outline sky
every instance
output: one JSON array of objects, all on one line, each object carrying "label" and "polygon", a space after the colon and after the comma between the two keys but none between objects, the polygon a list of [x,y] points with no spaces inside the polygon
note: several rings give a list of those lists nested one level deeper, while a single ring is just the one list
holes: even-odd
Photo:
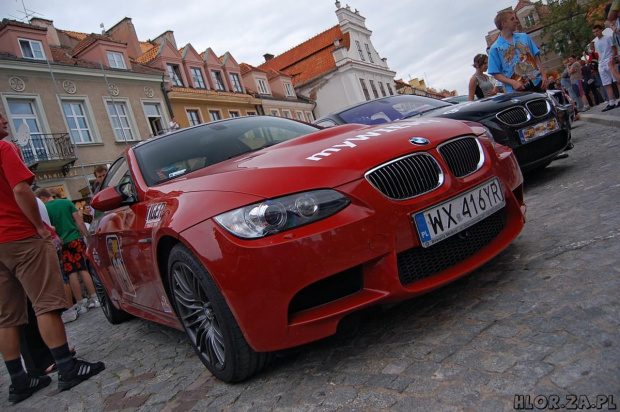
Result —
[{"label": "sky", "polygon": [[[264,62],[263,54],[268,53],[278,55],[338,24],[334,0],[242,0],[224,1],[202,0],[92,0],[71,1],[61,0],[0,0],[0,17],[21,20],[26,13],[53,21],[56,28],[87,33],[101,33],[100,23],[108,29],[126,17],[131,18],[140,40],[153,39],[167,30],[172,30],[179,48],[190,42],[199,53],[210,47],[219,57],[229,51],[237,62],[257,66]],[[466,94],[468,81],[474,72],[472,65],[474,56],[486,50],[485,35],[494,28],[493,20],[497,11],[517,4],[518,0],[393,0],[389,1],[365,0],[341,0],[341,7],[348,5],[366,18],[366,27],[372,31],[371,42],[381,57],[386,58],[389,68],[396,72],[395,78],[406,82],[413,78],[424,79],[427,85],[438,90],[455,90],[460,94]]]}]

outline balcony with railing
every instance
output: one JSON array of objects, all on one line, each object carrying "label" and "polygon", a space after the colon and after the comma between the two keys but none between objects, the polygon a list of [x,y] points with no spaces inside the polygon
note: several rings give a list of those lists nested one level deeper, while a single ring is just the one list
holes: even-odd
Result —
[{"label": "balcony with railing", "polygon": [[27,142],[23,145],[16,142],[21,151],[25,163],[30,169],[38,172],[55,171],[61,171],[65,176],[70,167],[77,159],[73,144],[68,133],[55,133],[51,134],[31,134]]}]

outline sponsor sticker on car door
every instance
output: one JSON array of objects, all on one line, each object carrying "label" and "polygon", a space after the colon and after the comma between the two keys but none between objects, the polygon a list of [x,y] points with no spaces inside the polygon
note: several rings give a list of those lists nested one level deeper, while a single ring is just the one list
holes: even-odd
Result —
[{"label": "sponsor sticker on car door", "polygon": [[494,178],[474,188],[443,203],[413,215],[413,220],[423,247],[428,247],[471,226],[505,206],[505,199],[498,178]]}]

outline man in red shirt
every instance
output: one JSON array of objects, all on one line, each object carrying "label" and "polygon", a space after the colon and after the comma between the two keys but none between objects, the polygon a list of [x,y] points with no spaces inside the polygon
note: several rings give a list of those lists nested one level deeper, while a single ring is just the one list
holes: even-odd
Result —
[{"label": "man in red shirt", "polygon": [[22,161],[15,145],[2,139],[8,136],[8,120],[0,112],[0,209],[0,350],[11,379],[9,391],[9,402],[17,403],[50,384],[51,380],[48,376],[31,377],[24,371],[20,355],[18,326],[28,323],[26,296],[30,299],[38,321],[40,333],[51,352],[58,368],[58,388],[65,391],[105,369],[103,362],[91,363],[73,358],[68,345],[66,333],[60,312],[68,307],[55,249],[51,241],[51,235],[43,223],[34,194],[30,189],[34,176]]}]

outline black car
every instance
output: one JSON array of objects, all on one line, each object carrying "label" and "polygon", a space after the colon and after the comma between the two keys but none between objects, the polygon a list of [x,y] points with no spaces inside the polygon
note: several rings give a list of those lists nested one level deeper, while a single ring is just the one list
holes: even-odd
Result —
[{"label": "black car", "polygon": [[360,103],[322,117],[316,120],[316,124],[326,127],[350,123],[360,123],[370,125],[414,118],[444,117],[458,120],[479,122],[490,130],[495,141],[512,149],[523,172],[547,166],[562,152],[572,148],[569,115],[566,109],[558,105],[548,95],[528,92],[517,92],[495,96],[475,101],[456,104],[436,99],[412,95],[396,95]]}]

